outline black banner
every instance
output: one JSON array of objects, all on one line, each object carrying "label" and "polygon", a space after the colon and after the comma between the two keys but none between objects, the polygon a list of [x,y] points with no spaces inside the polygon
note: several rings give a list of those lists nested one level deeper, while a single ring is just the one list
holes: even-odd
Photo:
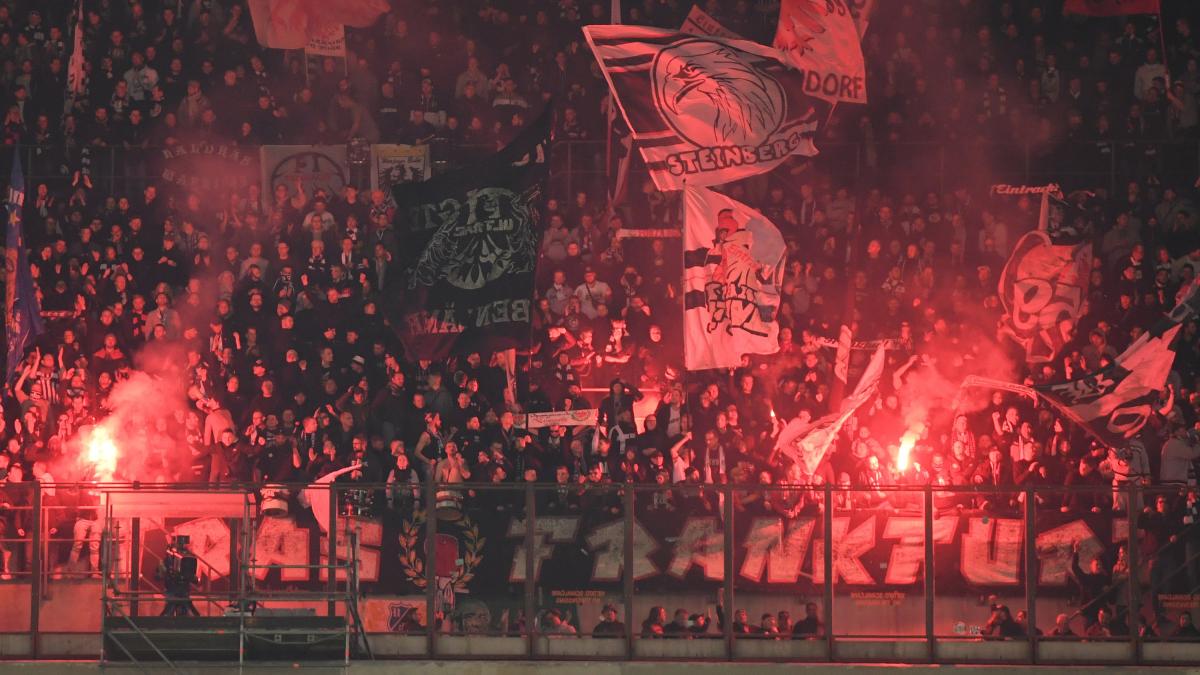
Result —
[{"label": "black banner", "polygon": [[[1118,514],[1062,514],[1056,509],[1038,510],[1034,542],[1025,542],[1025,523],[1019,516],[947,509],[933,519],[935,570],[939,593],[959,597],[1037,582],[1040,595],[1060,597],[1070,592],[1069,570],[1073,546],[1078,542],[1082,561],[1112,550],[1128,536],[1127,521]],[[520,597],[526,576],[525,520],[520,510],[502,507],[501,502],[519,502],[521,494],[513,492],[510,498],[487,499],[487,506],[467,507],[451,521],[438,516],[434,569],[440,592],[463,598]],[[719,516],[688,513],[645,494],[646,504],[634,509],[632,570],[639,592],[667,593],[716,590],[724,583],[725,525]],[[836,509],[832,517],[833,573],[842,591],[914,588],[924,580],[924,519],[917,506],[921,495],[912,494],[912,502],[899,509]],[[816,595],[825,581],[824,549],[827,538],[822,515],[814,509],[791,518],[747,510],[734,516],[733,569],[739,589]],[[538,587],[546,589],[619,589],[623,576],[625,535],[623,518],[607,509],[593,515],[576,512],[538,513],[533,539],[533,570]],[[388,512],[381,518],[353,518],[337,527],[338,558],[348,554],[347,529],[358,533],[359,576],[365,591],[377,595],[406,596],[423,594],[427,586],[426,511]],[[256,576],[262,588],[319,588],[328,577],[300,566],[325,562],[330,542],[306,509],[291,517],[261,517],[255,525]],[[144,527],[142,542],[142,574],[151,581],[169,535],[189,534],[193,551],[207,562],[201,574],[208,577],[213,590],[226,590],[237,573],[233,522],[218,518],[166,519],[164,528]],[[1037,551],[1036,580],[1024,568],[1024,548],[1031,543]],[[613,505],[620,503],[615,492],[600,500]]]},{"label": "black banner", "polygon": [[396,221],[404,242],[401,264],[407,277],[401,295],[384,304],[384,311],[403,342],[410,358],[438,359],[477,351],[490,352],[529,344],[534,277],[543,224],[540,213],[549,169],[550,106],[544,114],[505,148],[480,163],[425,182],[399,185],[392,190],[398,207]]}]

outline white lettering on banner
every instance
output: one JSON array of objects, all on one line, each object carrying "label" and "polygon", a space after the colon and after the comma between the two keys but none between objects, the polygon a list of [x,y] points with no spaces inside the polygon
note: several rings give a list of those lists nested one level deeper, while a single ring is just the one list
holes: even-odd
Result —
[{"label": "white lettering on banner", "polygon": [[[310,565],[309,549],[310,535],[309,529],[297,527],[292,518],[264,517],[258,527],[255,542],[255,561],[257,565]],[[292,568],[280,568],[280,579],[285,582],[300,582],[309,580],[310,569]],[[270,570],[259,566],[254,572],[256,580],[265,580]]]},{"label": "white lettering on banner", "polygon": [[[559,517],[549,516],[537,519],[534,535],[534,578],[539,579],[543,563],[552,556],[555,545],[576,541],[580,521],[578,517],[563,516]],[[509,577],[510,582],[523,582],[526,578],[526,547],[517,545]],[[525,538],[526,520],[512,519],[507,533],[508,538]]]},{"label": "white lettering on banner", "polygon": [[[838,583],[839,579],[849,584],[862,585],[873,585],[875,581],[861,561],[861,557],[873,549],[876,543],[876,516],[872,515],[856,527],[853,531],[849,531],[850,517],[838,517],[833,519],[832,528],[833,549],[832,553],[833,571],[833,582]],[[813,565],[813,583],[824,583],[824,552],[825,540],[818,539],[814,542]]]},{"label": "white lettering on banner", "polygon": [[[622,579],[624,555],[624,529],[622,521],[614,521],[598,527],[587,536],[586,541],[594,559],[592,581],[601,582],[616,582]],[[655,576],[658,572],[649,557],[657,548],[657,543],[651,534],[635,519],[633,523],[633,549],[631,553],[633,578],[639,580]]]},{"label": "white lettering on banner", "polygon": [[1020,195],[1041,194],[1048,193],[1054,195],[1061,195],[1061,187],[1057,184],[1052,183],[1044,186],[1017,186],[1006,184],[997,184],[992,186],[991,191],[993,194],[1004,195]]},{"label": "white lettering on banner", "polygon": [[1038,534],[1036,538],[1036,548],[1039,565],[1038,584],[1043,585],[1061,585],[1067,582],[1074,545],[1079,542],[1081,564],[1085,566],[1091,558],[1102,553],[1103,548],[1094,532],[1080,519]]},{"label": "white lettering on banner", "polygon": [[682,580],[693,566],[699,566],[707,579],[719,581],[724,579],[723,546],[724,533],[719,529],[717,519],[713,517],[705,518],[688,518],[674,546],[674,554],[665,572]]},{"label": "white lettering on banner", "polygon": [[767,583],[794,583],[799,580],[802,566],[817,522],[812,518],[802,518],[789,522],[785,530],[783,518],[756,518],[751,524],[743,543],[747,551],[739,572],[739,576],[757,582],[762,581],[765,570]]},{"label": "white lettering on banner", "polygon": [[[886,516],[873,514],[851,529],[852,515],[833,517],[834,567],[837,582],[857,586],[918,584],[924,564],[924,522],[920,516]],[[805,578],[805,561],[811,557],[812,583],[824,583],[824,539],[815,536],[819,524],[812,516],[790,520],[763,517],[751,520],[744,531],[740,530],[738,546],[745,550],[736,574],[743,580],[774,585],[793,584]],[[943,516],[933,520],[934,545],[959,544],[959,574],[967,584],[982,586],[1017,585],[1024,565],[1024,523],[1021,519],[972,516],[966,520],[966,531],[958,536],[960,516]],[[723,581],[724,532],[718,518],[691,518],[683,523],[678,538],[659,539],[635,519],[632,556],[634,580],[644,580],[664,573],[683,580],[697,566],[709,581]],[[624,572],[624,522],[614,520],[581,533],[582,518],[575,516],[547,516],[538,519],[534,548],[536,580],[558,545],[584,546],[592,556],[591,582],[619,582]],[[1099,537],[1086,519],[1075,519],[1038,534],[1035,543],[1039,572],[1037,582],[1042,587],[1064,587],[1067,583],[1073,544],[1079,542],[1081,566],[1103,551]],[[293,518],[264,518],[258,523],[254,552],[259,565],[310,565],[314,532],[297,524]],[[202,518],[182,523],[170,532],[192,536],[193,548],[212,565],[211,579],[228,576],[229,547],[236,545],[225,522],[216,518]],[[379,521],[355,517],[350,527],[359,533],[359,576],[365,582],[378,582],[382,576],[384,527]],[[523,541],[514,541],[510,582],[525,581],[526,559]],[[311,570],[296,567],[278,571],[283,583],[311,581]],[[869,553],[873,562],[887,554],[886,572],[881,582],[873,577],[863,560]],[[1112,519],[1111,540],[1114,545],[1128,538],[1127,520]],[[349,554],[345,529],[338,525],[337,561],[345,563]],[[513,519],[508,526],[508,540],[524,540],[525,521]],[[660,547],[673,547],[671,559],[661,568],[653,559]],[[319,537],[319,562],[327,564],[328,538]],[[271,571],[261,568],[255,570],[256,579],[265,580]],[[327,569],[319,577],[327,581]]]},{"label": "white lettering on banner", "polygon": [[984,585],[1014,585],[1019,582],[1024,536],[1024,522],[1019,519],[972,517],[969,521],[968,530],[962,536],[960,547],[960,573],[970,583]]},{"label": "white lettering on banner", "polygon": [[[468,324],[477,328],[506,323],[528,323],[530,315],[530,301],[526,299],[500,299],[477,307],[457,308],[451,305],[444,308],[408,314],[405,318],[413,335],[442,334],[462,333]],[[466,322],[460,321],[460,317]]]},{"label": "white lettering on banner", "polygon": [[758,164],[782,161],[798,149],[810,146],[817,126],[817,120],[811,120],[812,112],[795,130],[782,136],[774,135],[759,145],[700,146],[696,149],[668,155],[665,160],[667,169],[673,176],[685,176]]},{"label": "white lettering on banner", "polygon": [[[882,537],[886,540],[898,540],[891,550],[884,583],[898,585],[915,584],[919,579],[919,573],[925,561],[925,538],[924,519],[919,517],[892,517],[886,521]],[[948,544],[953,542],[959,520],[957,516],[935,518],[933,525],[934,544]]]}]

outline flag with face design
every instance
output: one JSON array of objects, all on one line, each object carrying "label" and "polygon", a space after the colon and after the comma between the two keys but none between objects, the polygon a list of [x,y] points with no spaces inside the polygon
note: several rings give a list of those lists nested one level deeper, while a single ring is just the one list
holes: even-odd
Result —
[{"label": "flag with face design", "polygon": [[780,51],[748,41],[636,26],[585,26],[585,34],[658,190],[722,184],[772,170],[792,155],[811,156],[817,153],[813,140],[820,123],[827,119],[830,103],[805,93],[803,74],[787,66]]}]

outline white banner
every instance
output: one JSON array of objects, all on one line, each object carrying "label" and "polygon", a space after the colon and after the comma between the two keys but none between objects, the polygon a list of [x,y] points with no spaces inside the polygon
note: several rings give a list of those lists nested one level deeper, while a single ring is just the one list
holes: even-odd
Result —
[{"label": "white banner", "polygon": [[786,53],[789,64],[804,74],[804,93],[834,102],[867,103],[865,64],[855,19],[844,0],[783,0],[774,46]]},{"label": "white banner", "polygon": [[575,410],[559,411],[536,413],[530,413],[526,416],[525,429],[534,429],[552,426],[595,426],[598,422],[598,409],[577,409]]},{"label": "white banner", "polygon": [[771,354],[778,351],[778,310],[786,245],[777,227],[758,211],[719,193],[704,188],[688,187],[685,191],[684,281],[685,301],[684,334],[686,368],[690,370],[738,367],[744,354]]},{"label": "white banner", "polygon": [[310,34],[305,49],[305,54],[311,56],[336,57],[345,58],[346,52],[345,30],[343,25],[339,24],[325,25],[317,32]]},{"label": "white banner", "polygon": [[885,351],[881,346],[874,354],[862,377],[851,394],[842,400],[839,410],[806,425],[797,418],[790,421],[780,433],[776,446],[777,451],[802,465],[807,473],[811,474],[815,472],[841,428],[849,417],[877,393],[885,359]]},{"label": "white banner", "polygon": [[388,202],[392,201],[391,193],[393,187],[404,183],[421,182],[429,179],[432,174],[432,164],[430,158],[430,148],[426,145],[373,144],[372,149],[371,176],[371,188],[385,191]]}]

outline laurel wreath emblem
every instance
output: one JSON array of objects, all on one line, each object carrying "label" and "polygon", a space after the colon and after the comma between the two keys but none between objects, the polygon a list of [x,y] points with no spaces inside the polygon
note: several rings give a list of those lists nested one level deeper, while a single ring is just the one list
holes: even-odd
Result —
[{"label": "laurel wreath emblem", "polygon": [[[423,509],[414,511],[411,516],[402,522],[398,535],[400,550],[398,555],[400,568],[406,579],[418,588],[424,589],[427,584],[425,560],[418,545],[427,513]],[[468,583],[475,577],[475,571],[482,559],[482,550],[487,540],[481,534],[478,526],[465,512],[459,523],[464,544],[462,555],[463,564],[457,568],[450,581],[455,592],[466,592]]]}]

